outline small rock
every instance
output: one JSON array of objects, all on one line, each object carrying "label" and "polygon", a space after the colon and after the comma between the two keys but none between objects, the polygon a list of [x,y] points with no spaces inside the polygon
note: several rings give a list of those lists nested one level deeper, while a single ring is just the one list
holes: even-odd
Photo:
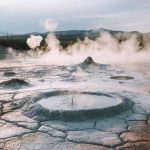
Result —
[{"label": "small rock", "polygon": [[8,102],[12,101],[12,98],[13,94],[3,94],[5,95],[0,95],[0,102]]},{"label": "small rock", "polygon": [[126,121],[139,121],[137,120],[141,121],[140,120],[146,121],[147,120],[147,116],[143,114],[134,114],[126,119],[128,120]]},{"label": "small rock", "polygon": [[14,72],[10,71],[6,71],[5,73],[4,71],[4,76],[10,77],[11,76],[15,76],[17,74]]},{"label": "small rock", "polygon": [[128,76],[114,76],[110,77],[111,79],[120,80],[129,80],[134,79],[134,77]]},{"label": "small rock", "polygon": [[42,125],[38,130],[42,132],[45,132],[53,136],[59,137],[63,137],[62,138],[66,137],[66,134],[65,133],[52,128],[51,127]]},{"label": "small rock", "polygon": [[133,132],[126,132],[127,133],[123,133],[121,136],[122,140],[126,142],[133,142],[146,141],[150,141],[150,137],[147,137],[149,136],[145,133],[139,132],[141,133]]},{"label": "small rock", "polygon": [[116,150],[149,150],[150,148],[150,142],[136,142],[132,143],[127,143],[123,145],[116,148]]},{"label": "small rock", "polygon": [[17,126],[10,123],[2,122],[0,122],[0,139],[2,139],[14,137],[21,136],[23,134],[31,132],[31,130],[25,129],[21,127],[17,127]]},{"label": "small rock", "polygon": [[118,137],[118,135],[110,132],[106,132],[100,131],[93,129],[86,129],[88,130],[78,131],[69,131],[67,134],[67,140],[72,142],[79,143],[93,144],[97,144],[101,145],[99,144],[106,146],[112,146],[116,145],[121,144],[121,140]]},{"label": "small rock", "polygon": [[107,148],[103,146],[98,146],[86,144],[77,144],[71,147],[68,147],[70,148],[66,150],[114,150],[111,148]]},{"label": "small rock", "polygon": [[150,141],[150,126],[148,125],[143,121],[131,121],[127,123],[129,124],[129,125],[128,129],[130,131],[122,134],[121,135],[121,139],[122,137],[123,141],[127,142],[131,142],[146,141]]},{"label": "small rock", "polygon": [[89,57],[86,58],[83,63],[86,64],[93,64],[94,63],[93,58],[89,56]]},{"label": "small rock", "polygon": [[1,86],[5,88],[12,88],[16,89],[21,88],[24,86],[29,86],[29,83],[22,79],[12,78],[14,79],[9,79],[11,80],[1,82],[0,85]]},{"label": "small rock", "polygon": [[17,111],[10,112],[6,114],[4,114],[1,118],[5,120],[7,120],[13,122],[28,122],[32,123],[33,122],[38,122],[34,120],[23,115],[20,110],[15,110]]},{"label": "small rock", "polygon": [[29,123],[31,122],[18,122],[17,125],[21,127],[26,128],[33,130],[37,130],[37,129],[39,125],[38,123],[33,122]]},{"label": "small rock", "polygon": [[126,131],[127,125],[125,122],[125,120],[119,118],[118,116],[118,118],[112,117],[114,118],[110,118],[102,120],[97,121],[96,126],[95,128],[100,130],[109,132],[118,133],[125,131]]},{"label": "small rock", "polygon": [[73,131],[77,130],[81,130],[85,129],[94,128],[94,121],[92,122],[93,121],[78,122],[71,122],[57,121],[47,121],[42,123],[43,125],[47,125],[53,128],[57,129],[61,131],[66,131],[75,130]]},{"label": "small rock", "polygon": [[78,65],[83,69],[87,68],[87,67],[92,65],[93,66],[98,66],[98,64],[94,62],[92,57],[87,57],[83,62]]},{"label": "small rock", "polygon": [[129,125],[128,130],[134,132],[143,132],[144,133],[145,132],[150,133],[150,126],[147,125],[145,121],[129,121],[128,124]]},{"label": "small rock", "polygon": [[7,141],[5,144],[4,150],[19,150],[17,149],[24,150],[50,150],[59,143],[65,142],[64,141],[64,139],[56,137],[52,137],[49,135],[45,133],[35,132],[37,133],[32,133],[25,135],[20,138],[15,139]]},{"label": "small rock", "polygon": [[29,101],[26,103],[25,104],[22,108],[22,111],[23,115],[24,115],[31,118],[35,119],[39,121],[44,121],[50,119],[48,116],[49,116],[49,111],[40,105],[40,104],[32,102],[33,101]]}]

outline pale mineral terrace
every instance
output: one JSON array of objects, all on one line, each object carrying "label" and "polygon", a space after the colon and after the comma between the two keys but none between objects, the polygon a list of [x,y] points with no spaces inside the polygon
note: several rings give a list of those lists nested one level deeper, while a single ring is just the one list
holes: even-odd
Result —
[{"label": "pale mineral terrace", "polygon": [[[1,67],[0,72],[1,81],[0,96],[0,149],[5,150],[109,150],[113,149],[120,150],[146,150],[150,149],[150,82],[149,77],[150,69],[150,64],[143,64],[142,71],[139,69],[132,69],[132,67],[128,70],[123,67],[119,67],[107,65],[101,65],[89,62],[86,63],[82,63],[78,65],[68,66],[33,66]],[[34,113],[41,110],[41,106],[35,108],[33,104],[30,108],[31,111],[30,118],[23,114],[29,114],[24,112],[24,108],[27,104],[30,101],[40,93],[55,90],[67,90],[95,92],[103,92],[127,98],[134,103],[133,106],[128,108],[127,110],[111,116],[99,117],[79,121],[69,121],[46,119],[39,113]],[[25,83],[16,79],[24,79]],[[15,80],[10,79],[15,78]]]}]

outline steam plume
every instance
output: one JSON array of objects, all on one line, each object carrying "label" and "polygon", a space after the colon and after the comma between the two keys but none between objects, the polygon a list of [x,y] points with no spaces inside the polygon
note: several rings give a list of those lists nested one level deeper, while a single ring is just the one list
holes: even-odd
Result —
[{"label": "steam plume", "polygon": [[[124,36],[119,34],[115,36],[106,32],[101,33],[100,36],[93,40],[87,37],[86,36],[84,40],[79,40],[75,43],[70,45],[68,45],[68,47],[64,49],[61,47],[60,42],[56,37],[51,31],[56,29],[57,27],[57,23],[48,19],[47,19],[43,22],[43,26],[45,30],[50,31],[50,32],[45,39],[45,45],[40,47],[39,48],[36,52],[34,52],[30,51],[30,56],[33,56],[32,57],[36,55],[40,59],[40,63],[46,64],[46,63],[50,65],[53,64],[73,64],[78,63],[82,61],[87,57],[89,56],[93,57],[94,60],[99,63],[150,63],[150,47],[146,42],[145,47],[141,48],[140,43],[140,41],[135,33],[131,33],[130,36],[125,36],[126,38],[120,42],[119,39],[120,36]],[[29,46],[33,49],[34,49],[39,46],[43,38],[40,36],[35,36],[31,35],[31,37],[27,39],[27,42]]]},{"label": "steam plume", "polygon": [[40,22],[40,23],[42,27],[43,27],[45,31],[52,32],[50,31],[55,31],[58,25],[58,23],[51,19],[47,19]]},{"label": "steam plume", "polygon": [[32,49],[34,49],[39,46],[40,46],[41,42],[43,39],[44,38],[40,36],[36,36],[32,35],[27,39],[27,42],[28,46]]},{"label": "steam plume", "polygon": [[[149,47],[141,49],[139,45],[139,42],[134,34],[126,40],[120,43],[118,40],[108,33],[104,32],[101,36],[94,40],[90,40],[87,36],[83,41],[79,40],[74,44],[70,45],[65,49],[61,49],[61,47],[57,38],[51,38],[48,40],[46,40],[47,44],[51,46],[50,51],[42,56],[41,59],[44,63],[51,64],[71,64],[78,63],[84,60],[86,57],[91,56],[96,62],[103,63],[150,63],[150,51]],[[48,35],[47,39],[50,36]]]}]

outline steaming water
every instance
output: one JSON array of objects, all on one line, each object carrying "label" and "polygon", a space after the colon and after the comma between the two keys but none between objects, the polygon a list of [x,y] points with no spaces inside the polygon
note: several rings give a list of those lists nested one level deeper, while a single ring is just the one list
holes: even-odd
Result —
[{"label": "steaming water", "polygon": [[46,108],[52,110],[74,110],[91,109],[96,109],[110,107],[118,104],[122,101],[119,101],[114,98],[105,96],[91,95],[79,94],[81,95],[64,95],[54,96],[49,98],[43,99],[38,102],[40,104]]},{"label": "steaming water", "polygon": [[[35,49],[37,50],[31,50],[25,54],[21,53],[17,53],[12,50],[10,51],[9,56],[13,56],[13,59],[7,59],[3,61],[0,61],[0,82],[4,81],[9,80],[13,78],[20,78],[25,80],[31,84],[32,86],[15,89],[13,87],[8,89],[0,86],[0,93],[4,94],[8,92],[26,92],[30,93],[32,91],[38,92],[48,90],[61,90],[63,89],[79,91],[91,91],[114,92],[118,93],[123,91],[134,92],[140,93],[149,94],[150,88],[150,51],[148,46],[140,50],[139,43],[136,36],[132,36],[124,42],[120,43],[113,37],[106,32],[99,37],[95,40],[91,40],[86,37],[84,41],[79,41],[74,44],[70,45],[65,49],[61,48],[60,41],[52,34],[48,35],[45,40],[46,44],[44,49],[41,47]],[[98,63],[105,63],[110,65],[101,65],[98,67],[93,65],[88,65],[83,68],[78,64],[82,62],[87,56],[91,56]],[[40,37],[32,36],[28,40],[32,48],[40,45],[41,38]],[[98,103],[96,95],[91,97],[87,99],[93,99],[94,103]],[[4,72],[14,72],[15,75],[11,76],[6,76]],[[96,107],[96,104],[92,105],[90,100],[88,100],[90,107]],[[78,108],[81,104],[82,107],[89,107],[78,102],[77,104]],[[121,80],[115,80],[116,76],[120,76]],[[81,95],[79,99],[86,99],[85,96]],[[58,100],[58,104],[62,105],[61,104],[61,100],[57,96]],[[131,80],[127,80],[123,77],[131,77]],[[107,106],[108,103],[105,103],[101,106]],[[68,102],[67,97],[66,102]],[[110,103],[111,106],[111,100]]]},{"label": "steaming water", "polygon": [[[20,60],[0,61],[1,65],[0,70],[0,82],[5,81],[15,78],[22,79],[30,83],[30,86],[16,88],[12,87],[7,88],[7,87],[0,86],[0,95],[4,95],[4,96],[8,93],[17,94],[19,95],[14,96],[19,99],[22,97],[29,95],[31,97],[40,93],[38,92],[48,92],[58,90],[67,90],[81,92],[101,92],[110,93],[118,96],[127,93],[127,96],[131,96],[133,101],[137,100],[136,96],[139,94],[149,95],[150,87],[150,82],[149,73],[150,64],[130,65],[123,66],[119,65],[101,65],[97,66],[89,65],[85,66],[82,68],[80,64],[63,66],[57,65],[46,65],[34,64],[38,60],[31,59],[27,61],[27,59],[18,59]],[[121,102],[113,98],[104,96],[88,95],[75,95],[73,105],[72,104],[72,99],[73,95],[55,96],[45,99],[43,99],[38,103],[49,109],[69,110],[92,109],[110,107],[118,104]],[[120,80],[112,79],[113,76],[129,76],[134,78],[130,80]],[[149,106],[149,102],[145,102],[144,95],[141,99],[142,103],[147,107]],[[6,75],[6,72],[15,72],[10,76]]]},{"label": "steaming water", "polygon": [[11,49],[8,50],[9,57],[20,58],[37,58],[37,60],[34,64],[45,65],[68,65],[75,64],[79,63],[85,59],[86,57],[91,56],[95,61],[99,63],[114,64],[133,64],[150,63],[150,47],[149,43],[143,43],[143,47],[141,47],[140,42],[138,39],[138,35],[134,34],[132,34],[125,40],[121,42],[119,42],[120,40],[106,32],[102,32],[101,35],[94,40],[92,40],[87,37],[82,41],[78,40],[76,43],[69,45],[65,48],[61,47],[60,42],[57,38],[53,33],[49,33],[45,39],[44,38],[45,43],[44,45],[40,45],[42,38],[43,37],[37,36],[33,36],[33,35],[29,38],[27,39],[27,43],[31,49],[28,52],[24,53],[18,53]]},{"label": "steaming water", "polygon": [[[32,59],[21,59],[17,60],[10,60],[0,61],[0,82],[5,81],[13,78],[17,78],[26,80],[27,82],[31,83],[31,86],[16,90],[17,89],[8,89],[0,87],[0,91],[3,93],[5,92],[26,91],[30,91],[34,90],[36,91],[44,89],[65,89],[81,91],[117,91],[126,90],[142,92],[143,90],[145,92],[149,91],[150,83],[150,64],[130,65],[107,65],[104,67],[90,67],[83,69],[75,65],[68,66],[48,65],[44,65],[36,64],[37,58],[36,60]],[[130,76],[134,78],[133,80],[114,80],[109,77],[113,76]],[[4,73],[6,72],[13,72],[16,74],[13,76],[5,76]]]}]

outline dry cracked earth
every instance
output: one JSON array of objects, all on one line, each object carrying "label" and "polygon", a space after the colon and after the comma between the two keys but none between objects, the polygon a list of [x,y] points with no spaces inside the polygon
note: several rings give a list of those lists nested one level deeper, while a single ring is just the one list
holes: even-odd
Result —
[{"label": "dry cracked earth", "polygon": [[[25,70],[27,68],[13,68],[10,73],[10,68],[2,68],[0,74],[3,81],[2,81],[0,96],[0,149],[5,150],[114,150],[150,150],[150,82],[149,77],[143,77],[143,72],[138,74],[136,71],[122,72],[122,70],[115,69],[109,66],[95,71],[94,65],[91,63],[87,66],[93,65],[92,68],[86,70],[85,67],[81,72],[81,68],[77,70],[72,69],[71,67],[67,68],[62,67],[60,68],[35,67],[34,69],[29,68]],[[109,92],[126,97],[135,103],[134,105],[125,111],[111,116],[92,118],[80,121],[47,120],[38,119],[36,118],[41,118],[35,114],[30,117],[25,116],[23,112],[24,111],[24,107],[28,101],[32,100],[33,96],[40,92],[47,90],[58,89],[71,89],[71,88],[76,90],[101,91]],[[14,78],[23,78],[33,86],[23,87],[20,91],[21,85],[26,82],[19,82],[19,88],[14,88],[17,81],[13,83],[13,89],[8,86],[12,86],[9,82],[5,84],[2,82]],[[109,77],[119,75],[127,75],[127,74],[135,78],[134,79],[128,80],[122,79],[116,80]],[[26,79],[27,73],[30,78]],[[43,89],[38,85],[42,84]],[[146,73],[150,71],[146,69]],[[31,107],[34,111],[34,106]],[[6,87],[2,86],[6,84]],[[50,84],[50,87],[46,86]]]}]

